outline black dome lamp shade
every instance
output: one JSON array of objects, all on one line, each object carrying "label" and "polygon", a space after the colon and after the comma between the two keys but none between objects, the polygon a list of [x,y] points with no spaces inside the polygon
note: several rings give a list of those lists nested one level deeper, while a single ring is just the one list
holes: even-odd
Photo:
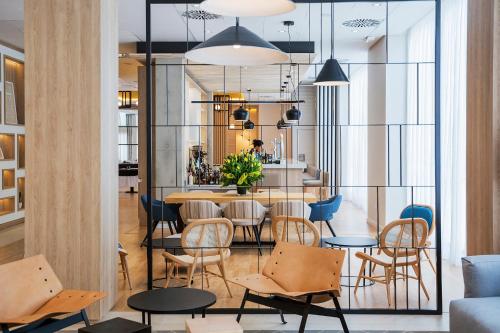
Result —
[{"label": "black dome lamp shade", "polygon": [[233,112],[233,117],[235,121],[247,121],[249,118],[249,112],[241,106],[238,109]]},{"label": "black dome lamp shade", "polygon": [[349,79],[345,74],[337,60],[334,57],[334,6],[334,2],[332,2],[331,7],[331,57],[324,63],[323,67],[320,72],[313,84],[319,86],[336,86],[345,85],[349,84]]},{"label": "black dome lamp shade", "polygon": [[296,122],[300,120],[301,115],[301,111],[294,106],[292,106],[292,108],[286,111],[286,117],[288,121],[292,122]]},{"label": "black dome lamp shade", "polygon": [[238,16],[242,17],[247,16],[270,16],[284,14],[294,10],[296,7],[295,3],[289,0],[251,0],[253,1],[245,0],[206,0],[201,3],[201,8],[209,12],[225,16]]},{"label": "black dome lamp shade", "polygon": [[250,130],[254,129],[255,125],[250,119],[246,121],[243,125],[244,129]]},{"label": "black dome lamp shade", "polygon": [[280,50],[272,44],[264,40],[254,33],[244,27],[239,25],[239,18],[236,18],[236,25],[228,28],[190,50],[185,55],[187,59],[200,63],[217,65],[238,66],[266,65],[280,63],[288,61],[288,55]]}]

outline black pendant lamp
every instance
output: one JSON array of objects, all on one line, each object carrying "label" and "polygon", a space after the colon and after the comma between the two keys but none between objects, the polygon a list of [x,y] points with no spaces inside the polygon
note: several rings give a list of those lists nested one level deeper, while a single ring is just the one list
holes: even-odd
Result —
[{"label": "black pendant lamp", "polygon": [[254,33],[244,27],[239,25],[239,18],[236,18],[236,25],[228,28],[190,50],[184,55],[190,60],[200,63],[217,65],[238,66],[266,65],[285,62],[288,61],[288,55],[280,50],[272,44],[264,40]]},{"label": "black pendant lamp", "polygon": [[255,125],[250,119],[246,121],[243,125],[244,129],[249,130],[250,130],[254,129]]},{"label": "black pendant lamp", "polygon": [[281,130],[282,129],[286,129],[291,127],[291,124],[290,124],[286,122],[285,122],[283,118],[281,118],[277,123],[277,129]]},{"label": "black pendant lamp", "polygon": [[238,109],[233,112],[233,117],[235,121],[247,121],[249,117],[249,112],[241,106]]},{"label": "black pendant lamp", "polygon": [[286,117],[288,121],[291,121],[296,122],[300,120],[301,115],[301,111],[299,110],[294,106],[292,106],[292,108],[286,111]]},{"label": "black pendant lamp", "polygon": [[[249,113],[245,108],[244,110],[243,105],[240,105],[240,106],[238,109],[233,112],[233,117],[235,121],[247,121],[249,118]],[[240,94],[240,99],[241,97],[242,77],[242,70],[240,66],[240,70]]]},{"label": "black pendant lamp", "polygon": [[345,85],[349,84],[349,81],[337,60],[334,57],[334,6],[334,2],[332,2],[331,7],[331,57],[325,63],[318,76],[313,84],[319,86],[338,86]]}]

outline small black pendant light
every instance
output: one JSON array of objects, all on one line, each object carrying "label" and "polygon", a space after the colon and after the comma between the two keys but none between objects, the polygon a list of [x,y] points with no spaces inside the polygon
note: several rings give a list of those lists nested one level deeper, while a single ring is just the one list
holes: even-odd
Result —
[{"label": "small black pendant light", "polygon": [[290,121],[299,121],[301,116],[301,111],[294,106],[292,106],[292,108],[286,111],[286,118]]},{"label": "small black pendant light", "polygon": [[[244,129],[250,130],[254,129],[255,125],[249,118],[243,125]],[[247,89],[248,95],[248,100],[251,100],[251,95],[250,97],[251,89]]]},{"label": "small black pendant light", "polygon": [[[290,61],[289,74],[288,73],[287,78],[291,83],[292,81],[292,88],[295,89],[294,85],[293,84],[293,79],[291,74],[292,64],[293,64],[292,60],[291,41],[290,26],[291,26],[295,25],[293,21],[284,21],[283,23],[287,28],[288,32],[289,52]],[[288,123],[291,122],[295,123],[299,121],[301,116],[301,111],[294,106],[292,106],[292,108],[286,111],[286,118]],[[299,89],[300,81],[300,71],[298,74],[298,81],[297,89]],[[290,96],[290,100],[292,100],[292,96]],[[289,123],[288,125],[287,123],[288,127],[290,127]],[[295,94],[295,90],[294,90],[294,94]]]},{"label": "small black pendant light", "polygon": [[[249,113],[245,108],[244,110],[243,105],[239,105],[241,106],[236,110],[233,113],[233,117],[235,121],[247,121],[249,118]],[[240,66],[240,97],[241,95],[241,68]]]},{"label": "small black pendant light", "polygon": [[320,86],[336,86],[345,85],[349,84],[349,81],[338,62],[334,57],[334,30],[335,32],[334,23],[334,7],[335,2],[331,2],[331,57],[325,63],[318,76],[313,84]]}]

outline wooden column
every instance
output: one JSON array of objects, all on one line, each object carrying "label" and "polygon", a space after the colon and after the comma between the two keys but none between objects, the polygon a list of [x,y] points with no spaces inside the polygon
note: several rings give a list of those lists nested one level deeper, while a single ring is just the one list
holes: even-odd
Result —
[{"label": "wooden column", "polygon": [[114,305],[116,297],[116,288],[118,215],[117,128],[118,29],[117,0],[25,0],[26,132],[26,217],[25,254],[30,256],[40,253],[45,255],[66,288],[74,288],[106,291],[107,298],[89,311],[92,318],[98,318]]},{"label": "wooden column", "polygon": [[468,5],[467,106],[467,251],[468,255],[500,253],[500,113],[499,97],[500,93],[500,82],[499,78],[500,64],[500,2],[492,0],[469,0]]}]

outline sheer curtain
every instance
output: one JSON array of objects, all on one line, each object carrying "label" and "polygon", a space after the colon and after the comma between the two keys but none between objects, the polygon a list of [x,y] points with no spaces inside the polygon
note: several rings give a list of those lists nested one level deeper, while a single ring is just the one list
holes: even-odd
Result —
[{"label": "sheer curtain", "polygon": [[[358,68],[353,70],[350,77],[350,116],[351,122],[354,126],[345,127],[342,129],[345,133],[343,140],[344,147],[342,148],[345,153],[344,157],[343,178],[343,185],[352,186],[364,186],[368,183],[367,178],[367,164],[368,138],[366,125],[368,116],[368,108],[367,104],[368,98],[368,77],[367,66],[362,65]],[[367,211],[367,187],[344,187],[341,191],[345,199],[349,201],[365,212]]]},{"label": "sheer curtain", "polygon": [[[441,181],[441,229],[443,258],[457,265],[465,252],[466,237],[465,228],[465,194],[466,188],[465,181],[466,111],[465,107],[466,85],[467,0],[442,0],[441,35]],[[423,185],[434,184],[434,128],[430,126],[409,126],[407,130],[407,185]],[[420,123],[433,123],[434,111],[433,81],[434,69],[432,65],[422,63],[417,66],[410,66],[408,72],[408,123],[416,123],[418,118]],[[433,12],[408,32],[408,47],[409,61],[424,62],[434,58],[434,36]],[[434,197],[432,189],[416,189],[413,198],[414,202],[434,204]],[[417,94],[417,76],[420,83]]]}]

